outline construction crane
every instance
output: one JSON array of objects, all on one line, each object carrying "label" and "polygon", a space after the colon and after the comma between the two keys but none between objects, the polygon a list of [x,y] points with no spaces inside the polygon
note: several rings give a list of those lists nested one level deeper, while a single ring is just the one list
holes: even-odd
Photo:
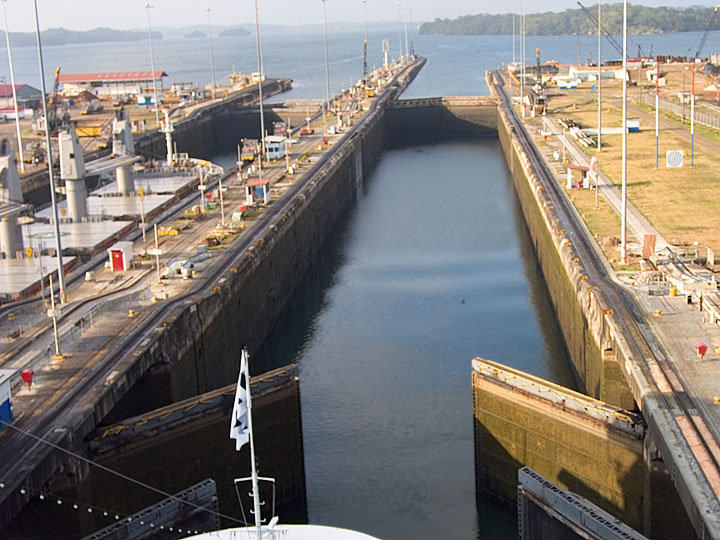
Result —
[{"label": "construction crane", "polygon": [[[622,46],[618,43],[614,36],[607,31],[601,23],[600,27],[603,33],[615,50],[622,56],[623,52]],[[586,15],[597,28],[598,25],[598,21],[594,14],[585,7],[582,3],[578,1],[577,3],[582,9]]]},{"label": "construction crane", "polygon": [[365,39],[364,42],[364,55],[363,74],[363,78],[367,77],[368,71],[368,56],[367,43],[367,39]]},{"label": "construction crane", "polygon": [[48,108],[47,112],[48,128],[51,133],[55,132],[57,128],[57,120],[58,98],[59,84],[60,66],[58,66],[55,71],[54,83],[52,93],[48,96],[47,101]]},{"label": "construction crane", "polygon": [[720,5],[716,5],[710,18],[705,29],[696,53],[695,54],[694,58],[700,58],[700,55],[704,47],[710,30],[716,18],[717,14],[720,9]]}]

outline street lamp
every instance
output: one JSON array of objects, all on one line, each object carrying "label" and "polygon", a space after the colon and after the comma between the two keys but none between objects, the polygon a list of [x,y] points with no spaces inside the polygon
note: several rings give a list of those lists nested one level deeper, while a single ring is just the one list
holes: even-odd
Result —
[{"label": "street lamp", "polygon": [[153,46],[151,23],[150,14],[150,9],[155,7],[148,2],[144,3],[144,9],[146,9],[147,15],[148,32],[150,52],[151,67],[152,73],[153,91],[155,106],[155,111],[156,125],[160,124],[159,115],[158,100],[156,79],[155,76],[155,70]]},{"label": "street lamp", "polygon": [[206,7],[204,8],[207,13],[208,35],[209,42],[210,62],[212,83],[212,87],[211,94],[213,99],[215,98],[216,80],[215,76],[214,63],[214,58],[212,40],[211,26],[210,19],[210,15],[211,7]]},{"label": "street lamp", "polygon": [[[410,58],[409,57],[409,52],[408,33],[408,16],[405,17],[404,25],[405,35],[405,49],[406,57]],[[406,6],[405,10],[409,13],[410,8]]]},{"label": "street lamp", "polygon": [[258,71],[258,91],[260,115],[260,123],[261,131],[260,142],[261,140],[260,150],[261,154],[259,158],[259,179],[262,180],[262,161],[265,154],[266,147],[265,144],[265,127],[264,120],[263,97],[262,88],[264,80],[263,66],[260,41],[258,6],[257,0],[254,1],[255,14],[256,36],[256,48]]},{"label": "street lamp", "polygon": [[598,0],[598,25],[597,34],[598,46],[597,69],[597,89],[598,111],[598,124],[597,145],[598,153],[602,150],[602,95],[601,91],[602,83],[602,72],[601,67],[602,63],[601,44],[602,40],[601,27],[601,0]]},{"label": "street lamp", "polygon": [[398,32],[399,56],[399,60],[401,60],[403,56],[402,39],[402,4],[398,0],[397,4],[398,8]]},{"label": "street lamp", "polygon": [[622,81],[622,192],[621,219],[621,259],[623,263],[627,263],[627,134],[627,31],[627,0],[623,0],[623,58]]},{"label": "street lamp", "polygon": [[367,43],[368,35],[368,26],[367,5],[367,0],[362,0],[362,1],[364,8],[364,12],[365,32],[365,39]]},{"label": "street lamp", "polygon": [[43,110],[43,117],[45,128],[45,138],[47,149],[48,174],[50,186],[51,202],[54,226],[56,253],[58,269],[59,290],[61,303],[65,303],[67,300],[65,289],[65,281],[62,257],[62,250],[60,237],[59,218],[56,198],[52,151],[48,121],[46,93],[44,74],[44,70],[37,4],[37,0],[34,0],[34,8],[36,36],[40,74],[41,97]]},{"label": "street lamp", "polygon": [[326,5],[327,0],[321,0],[323,5],[323,12],[324,34],[325,63],[326,92],[326,104],[328,111],[330,107],[329,72],[329,62],[328,51],[327,28]]},{"label": "street lamp", "polygon": [[6,0],[2,0],[3,12],[3,16],[5,25],[6,43],[8,55],[10,72],[11,84],[13,98],[18,146],[18,150],[20,158],[20,167],[21,173],[25,173],[21,133],[20,129],[18,104],[15,83],[14,72],[8,27],[6,11]]}]

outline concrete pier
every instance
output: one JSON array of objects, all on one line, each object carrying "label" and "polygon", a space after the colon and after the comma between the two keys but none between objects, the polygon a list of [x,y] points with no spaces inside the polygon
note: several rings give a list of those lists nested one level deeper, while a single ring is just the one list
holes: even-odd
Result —
[{"label": "concrete pier", "polygon": [[118,192],[123,195],[129,195],[135,193],[135,187],[133,175],[133,168],[132,164],[128,164],[121,166],[116,169],[117,187]]},{"label": "concrete pier", "polygon": [[[252,352],[262,343],[331,229],[363,184],[362,172],[368,169],[382,150],[385,106],[408,85],[425,62],[421,61],[399,66],[381,96],[375,98],[369,111],[341,134],[333,136],[333,143],[325,154],[303,164],[302,172],[289,182],[286,194],[264,210],[256,228],[245,234],[226,250],[190,291],[165,303],[145,308],[144,318],[129,319],[126,311],[123,321],[134,328],[132,332],[119,332],[93,367],[93,377],[69,381],[72,392],[64,393],[33,422],[52,424],[57,416],[51,409],[63,410],[63,431],[52,431],[51,438],[55,443],[84,450],[85,442],[101,422],[110,422],[232,383],[237,375],[233,356],[227,351],[239,351],[242,344]],[[84,471],[47,447],[37,447],[34,457],[13,468],[9,480],[2,465],[0,474],[13,489],[1,490],[0,523],[6,523],[30,500],[29,492],[14,489],[24,482],[34,486],[43,486],[61,470],[80,478]],[[25,445],[18,435],[0,450],[16,454]],[[204,129],[197,130],[194,123],[192,133],[207,133]],[[176,124],[175,141],[180,132]],[[209,116],[201,122],[212,122]]]}]

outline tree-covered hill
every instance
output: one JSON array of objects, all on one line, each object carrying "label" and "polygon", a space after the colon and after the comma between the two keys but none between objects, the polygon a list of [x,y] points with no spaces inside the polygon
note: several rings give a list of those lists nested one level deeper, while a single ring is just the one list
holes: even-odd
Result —
[{"label": "tree-covered hill", "polygon": [[[684,8],[660,7],[656,8],[638,5],[628,5],[628,32],[635,34],[695,31],[704,31],[713,17],[713,7],[699,6]],[[513,30],[513,13],[499,15],[483,14],[462,16],[455,19],[439,19],[420,25],[420,34],[430,34],[486,35],[501,34],[511,34]],[[589,34],[596,33],[597,27],[579,7],[559,12],[531,13],[525,16],[526,35],[544,35]],[[609,33],[618,34],[622,32],[622,3],[602,5],[602,24]],[[712,22],[711,29],[720,29],[720,13]],[[589,5],[585,5],[596,17],[597,5]],[[519,16],[515,13],[515,32],[519,33]]]},{"label": "tree-covered hill", "polygon": [[[86,31],[73,31],[62,28],[51,28],[41,32],[42,41],[43,45],[60,45],[84,43],[91,43],[115,41],[117,42],[147,40],[148,36],[147,32],[135,31],[116,30],[108,28],[98,28]],[[36,36],[34,32],[10,32],[11,45],[20,47],[36,45]],[[162,33],[153,30],[153,39],[162,39]],[[5,33],[0,31],[0,36],[4,43]]]}]

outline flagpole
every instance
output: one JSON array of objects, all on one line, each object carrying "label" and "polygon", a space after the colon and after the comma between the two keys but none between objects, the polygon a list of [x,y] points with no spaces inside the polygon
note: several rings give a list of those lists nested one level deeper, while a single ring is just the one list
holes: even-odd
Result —
[{"label": "flagpole", "polygon": [[[257,540],[261,540],[262,536],[262,526],[261,509],[258,478],[255,455],[255,446],[253,433],[252,410],[252,402],[250,386],[249,366],[246,373],[247,379],[247,396],[248,418],[248,423],[250,447],[252,487],[255,521],[257,532]],[[249,355],[246,349],[242,349],[242,356],[247,367]]]}]

